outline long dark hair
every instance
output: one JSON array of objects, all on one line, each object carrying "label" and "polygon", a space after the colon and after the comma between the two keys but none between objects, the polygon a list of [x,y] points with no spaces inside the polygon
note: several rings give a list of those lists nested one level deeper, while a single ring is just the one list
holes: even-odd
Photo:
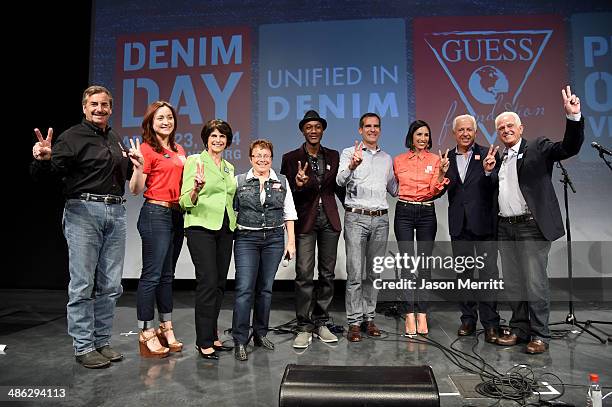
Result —
[{"label": "long dark hair", "polygon": [[163,150],[161,145],[158,140],[155,132],[153,128],[153,123],[157,110],[163,107],[167,107],[171,110],[174,120],[174,126],[169,137],[169,146],[172,151],[177,152],[178,150],[176,146],[175,139],[177,117],[176,112],[173,106],[167,102],[161,100],[152,103],[148,106],[142,121],[142,132],[143,140],[153,148],[157,153],[161,153]]}]

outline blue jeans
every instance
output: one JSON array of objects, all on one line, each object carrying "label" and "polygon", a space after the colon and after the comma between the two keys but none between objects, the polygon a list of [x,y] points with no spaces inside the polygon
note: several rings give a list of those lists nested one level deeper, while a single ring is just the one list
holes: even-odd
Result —
[{"label": "blue jeans", "polygon": [[500,221],[498,225],[498,237],[505,288],[504,293],[510,304],[512,315],[509,325],[513,333],[523,340],[534,340],[538,339],[548,343],[550,339],[550,330],[548,325],[550,310],[550,292],[547,271],[548,256],[551,246],[551,242],[546,240],[534,220],[513,224]]},{"label": "blue jeans", "polygon": [[358,325],[364,321],[374,320],[378,291],[374,286],[375,274],[373,270],[373,258],[385,255],[389,230],[388,215],[376,216],[364,215],[346,211],[344,219],[344,234],[346,255],[347,275],[345,303],[348,325]]},{"label": "blue jeans", "polygon": [[[407,253],[410,257],[415,255],[414,243],[415,235],[416,234],[417,255],[431,256],[433,251],[433,247],[437,229],[437,220],[434,206],[425,206],[410,204],[405,204],[398,202],[396,208],[394,223],[394,229],[400,254]],[[426,313],[428,308],[428,291],[415,289],[404,292],[405,294],[402,310],[403,313]],[[421,280],[431,281],[431,269],[423,267],[418,270],[418,280],[416,286],[421,287]],[[415,277],[415,273],[402,268],[402,278],[410,279]]]},{"label": "blue jeans", "polygon": [[235,278],[235,302],[233,314],[232,333],[235,342],[239,344],[248,344],[251,308],[253,308],[253,332],[255,336],[263,337],[267,335],[271,304],[273,282],[284,251],[284,228],[280,227],[270,230],[237,230],[235,234],[234,257],[236,273]]},{"label": "blue jeans", "polygon": [[142,241],[142,258],[143,266],[138,286],[137,297],[137,316],[140,329],[153,328],[154,306],[156,302],[160,322],[170,321],[173,308],[172,287],[176,265],[182,248],[184,233],[183,216],[181,212],[156,204],[145,202],[141,209],[137,225]]},{"label": "blue jeans", "polygon": [[116,302],[122,293],[121,281],[125,250],[126,232],[126,210],[123,204],[111,204],[73,199],[68,199],[65,205],[63,219],[63,229],[68,247],[70,280],[68,290],[69,299],[67,307],[68,332],[73,339],[73,345],[76,355],[81,355],[110,343],[113,319]]}]

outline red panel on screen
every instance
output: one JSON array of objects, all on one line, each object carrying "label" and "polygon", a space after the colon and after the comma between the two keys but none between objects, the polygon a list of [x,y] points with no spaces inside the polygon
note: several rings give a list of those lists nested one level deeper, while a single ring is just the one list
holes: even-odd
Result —
[{"label": "red panel on screen", "polygon": [[559,16],[480,16],[476,17],[450,17],[418,18],[414,20],[414,64],[416,99],[416,117],[431,123],[434,146],[453,147],[455,143],[451,133],[452,119],[459,114],[473,114],[478,120],[477,142],[486,145],[497,141],[494,125],[495,116],[504,111],[515,111],[520,115],[525,126],[525,137],[532,138],[544,135],[553,139],[561,139],[564,125],[561,95],[560,91],[567,82],[567,73],[565,53],[565,33],[563,21]]},{"label": "red panel on screen", "polygon": [[251,56],[250,29],[243,27],[223,27],[225,28],[175,32],[147,33],[119,37],[117,44],[117,64],[115,68],[114,86],[117,103],[115,107],[115,127],[123,136],[132,137],[140,134],[139,128],[146,106],[151,102],[158,99],[169,100],[175,107],[178,115],[177,140],[190,153],[199,153],[203,148],[200,134],[203,124],[213,118],[222,118],[230,123],[234,133],[234,143],[226,152],[226,159],[242,168],[248,163],[248,148],[251,131]]}]

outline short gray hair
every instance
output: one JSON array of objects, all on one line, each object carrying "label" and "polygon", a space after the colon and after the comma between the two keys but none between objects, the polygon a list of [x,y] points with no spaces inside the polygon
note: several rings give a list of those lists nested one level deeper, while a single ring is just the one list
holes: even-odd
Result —
[{"label": "short gray hair", "polygon": [[453,132],[456,128],[456,126],[458,121],[463,119],[467,119],[471,121],[473,125],[473,129],[476,130],[476,120],[473,116],[468,114],[463,114],[465,115],[460,115],[454,118],[452,124],[452,128]]},{"label": "short gray hair", "polygon": [[495,119],[495,129],[497,129],[499,121],[500,121],[502,116],[508,115],[512,116],[515,120],[516,125],[519,126],[521,125],[521,120],[517,113],[511,111],[507,111],[499,114]]}]

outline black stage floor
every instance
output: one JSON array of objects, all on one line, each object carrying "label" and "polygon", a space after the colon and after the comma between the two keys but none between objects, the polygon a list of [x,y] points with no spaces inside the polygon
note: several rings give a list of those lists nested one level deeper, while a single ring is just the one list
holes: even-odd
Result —
[{"label": "black stage floor", "polygon": [[[451,362],[441,350],[421,340],[417,341],[402,337],[403,321],[389,315],[380,314],[375,321],[386,332],[381,339],[365,338],[361,343],[348,343],[344,335],[337,344],[331,346],[315,339],[309,349],[298,351],[292,348],[293,335],[269,333],[269,337],[276,345],[275,352],[249,346],[249,361],[237,362],[231,353],[222,354],[219,361],[209,362],[199,357],[194,350],[193,291],[179,291],[175,293],[174,325],[177,336],[186,344],[184,351],[161,360],[141,359],[138,352],[134,291],[126,291],[119,302],[115,317],[113,347],[125,354],[125,359],[106,369],[96,370],[85,369],[76,363],[72,354],[71,340],[66,333],[65,309],[66,293],[62,291],[28,290],[0,290],[0,343],[7,347],[0,357],[0,387],[4,394],[12,387],[24,388],[37,386],[65,388],[66,398],[45,401],[48,405],[87,406],[196,406],[277,406],[283,372],[288,364],[317,365],[370,366],[373,376],[385,366],[405,366],[428,365],[432,367],[439,388],[441,406],[486,406],[495,404],[495,399],[472,398],[474,383],[479,381],[478,376],[462,377],[469,374]],[[602,344],[588,335],[574,330],[562,338],[552,340],[549,353],[532,357],[522,352],[523,346],[503,347],[484,343],[483,336],[462,338],[454,346],[468,353],[472,350],[501,373],[519,365],[525,365],[534,372],[536,378],[551,385],[542,387],[542,399],[554,398],[563,392],[559,400],[578,406],[584,406],[588,373],[599,373],[602,386],[612,386],[612,354],[609,343]],[[446,347],[456,340],[459,314],[454,304],[439,303],[433,306],[429,316],[430,338]],[[288,292],[275,292],[270,326],[280,325],[294,318],[292,294]],[[576,314],[580,319],[611,320],[612,302],[581,302],[576,305]],[[229,291],[219,321],[220,330],[231,327],[233,295]],[[332,317],[337,325],[346,323],[343,301],[340,297],[333,305]],[[550,321],[564,320],[567,313],[567,302],[554,302]],[[36,401],[6,404],[6,395],[1,394],[0,405],[34,405]],[[502,318],[510,318],[508,309],[502,306]],[[497,405],[513,406],[518,404],[507,400]],[[558,379],[544,373],[554,373],[565,385],[556,384]],[[608,324],[602,328],[609,334],[612,329]],[[555,329],[572,328],[558,325]],[[604,395],[612,389],[606,387]],[[604,403],[612,401],[612,395]]]}]

